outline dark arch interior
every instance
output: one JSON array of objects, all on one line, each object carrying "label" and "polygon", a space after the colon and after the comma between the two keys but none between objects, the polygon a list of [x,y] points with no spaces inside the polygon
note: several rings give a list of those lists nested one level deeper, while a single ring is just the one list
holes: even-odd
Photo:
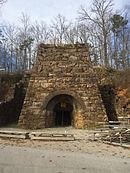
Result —
[{"label": "dark arch interior", "polygon": [[48,127],[60,127],[71,126],[73,121],[73,111],[75,103],[75,99],[71,96],[66,94],[60,94],[62,95],[58,95],[54,97],[49,101],[47,106],[46,109],[47,110],[46,125]]},{"label": "dark arch interior", "polygon": [[71,104],[61,100],[58,104],[56,104],[54,109],[55,115],[55,126],[69,126],[71,125],[72,117],[73,106]]}]

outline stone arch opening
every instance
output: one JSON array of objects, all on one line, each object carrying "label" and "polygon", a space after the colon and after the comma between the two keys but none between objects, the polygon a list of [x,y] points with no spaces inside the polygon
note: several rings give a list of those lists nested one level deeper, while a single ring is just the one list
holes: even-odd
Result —
[{"label": "stone arch opening", "polygon": [[58,104],[57,102],[57,106],[56,104],[54,109],[55,119],[55,126],[63,126],[61,127],[66,126],[71,126],[72,119],[73,105],[72,106],[70,102],[69,104],[66,100],[61,100]]},{"label": "stone arch opening", "polygon": [[70,95],[64,94],[60,94],[58,95],[53,97],[48,103],[46,107],[46,115],[45,126],[48,127],[59,127],[74,126],[75,117],[74,117],[78,109],[78,104],[75,98]]}]

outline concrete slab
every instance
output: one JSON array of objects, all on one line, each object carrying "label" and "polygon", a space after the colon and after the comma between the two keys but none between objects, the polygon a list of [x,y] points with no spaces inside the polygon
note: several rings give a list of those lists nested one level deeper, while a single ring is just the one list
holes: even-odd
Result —
[{"label": "concrete slab", "polygon": [[53,133],[55,134],[51,133],[53,134],[48,133],[47,135],[47,133],[39,132],[33,132],[29,133],[29,138],[32,140],[36,140],[51,141],[74,141],[75,139],[73,134],[57,134]]},{"label": "concrete slab", "polygon": [[39,140],[46,141],[74,141],[75,139],[74,135],[72,134],[65,133],[61,132],[63,133],[58,133],[54,131],[53,133],[53,131],[49,132],[49,131],[44,132],[43,130],[39,131],[28,131],[28,130],[26,131],[21,129],[21,132],[19,128],[18,130],[16,129],[0,129],[0,138],[8,138],[23,139]]},{"label": "concrete slab", "polygon": [[26,139],[28,138],[28,132],[18,131],[10,131],[4,130],[0,130],[0,137],[3,138],[13,138]]}]

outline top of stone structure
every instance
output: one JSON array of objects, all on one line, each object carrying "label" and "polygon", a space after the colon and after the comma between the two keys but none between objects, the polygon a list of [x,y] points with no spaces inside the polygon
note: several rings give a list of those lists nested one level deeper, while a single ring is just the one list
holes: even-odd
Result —
[{"label": "top of stone structure", "polygon": [[87,48],[90,46],[87,44],[83,44],[85,43],[79,44],[81,43],[71,44],[56,44],[58,45],[54,44],[47,44],[41,43],[39,46],[40,49],[41,47],[48,48],[54,48],[52,47],[59,48]]}]

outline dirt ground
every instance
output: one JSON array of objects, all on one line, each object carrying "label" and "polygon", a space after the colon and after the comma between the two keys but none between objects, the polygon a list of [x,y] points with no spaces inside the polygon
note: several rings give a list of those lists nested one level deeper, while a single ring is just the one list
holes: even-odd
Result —
[{"label": "dirt ground", "polygon": [[[102,141],[93,141],[92,138],[93,133],[92,132],[80,130],[74,131],[72,129],[64,132],[68,133],[75,134],[77,139],[78,140],[72,141],[38,141],[26,139],[4,139],[0,138],[0,144],[2,147],[10,145],[12,146],[25,147],[43,149],[50,150],[67,151],[74,152],[78,152],[92,154],[96,154],[104,156],[105,155],[118,157],[123,158],[130,158],[130,148],[126,148],[128,149],[119,146],[115,146],[103,143]],[[61,128],[60,130],[61,134],[63,132]],[[49,133],[50,132],[51,134],[51,130],[46,131]],[[57,130],[55,130],[55,132],[59,131],[59,129]]]}]

